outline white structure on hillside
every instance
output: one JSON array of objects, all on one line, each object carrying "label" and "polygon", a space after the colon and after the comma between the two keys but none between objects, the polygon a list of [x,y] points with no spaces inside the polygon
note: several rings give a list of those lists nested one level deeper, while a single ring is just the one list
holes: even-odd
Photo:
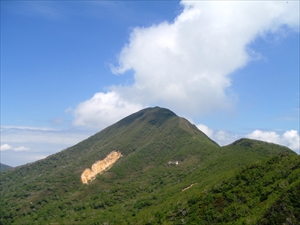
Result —
[{"label": "white structure on hillside", "polygon": [[167,165],[178,165],[179,163],[179,161],[169,161],[168,160]]}]

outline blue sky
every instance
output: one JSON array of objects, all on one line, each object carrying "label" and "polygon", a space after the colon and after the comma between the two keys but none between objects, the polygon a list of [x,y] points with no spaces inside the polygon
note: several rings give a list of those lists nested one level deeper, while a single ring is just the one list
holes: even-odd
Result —
[{"label": "blue sky", "polygon": [[299,153],[299,1],[253,2],[178,1],[1,1],[1,162],[10,165],[15,166],[38,160],[75,144],[128,115],[145,107],[159,106],[168,108],[178,115],[187,118],[210,137],[221,145],[226,145],[242,137],[247,137],[281,144],[289,147]]}]

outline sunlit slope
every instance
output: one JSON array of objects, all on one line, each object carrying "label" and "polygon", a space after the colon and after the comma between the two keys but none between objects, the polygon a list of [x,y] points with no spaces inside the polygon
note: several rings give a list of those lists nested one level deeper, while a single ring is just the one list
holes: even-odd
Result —
[{"label": "sunlit slope", "polygon": [[[13,170],[4,172],[1,177],[1,224],[43,224],[47,223],[68,224],[149,224],[154,217],[156,212],[163,212],[175,204],[187,204],[188,197],[196,196],[219,182],[232,176],[244,165],[266,159],[283,151],[290,156],[295,154],[286,147],[248,139],[243,139],[222,148],[185,119],[178,116],[168,109],[156,107],[142,110],[125,118],[87,139],[69,148],[34,163],[15,168]],[[93,181],[83,184],[81,180],[81,175],[86,168],[90,168],[95,162],[106,158],[113,151],[118,151],[122,156],[102,174],[97,175]],[[161,217],[170,224],[174,223],[165,216]],[[158,220],[157,224],[161,224]]]},{"label": "sunlit slope", "polygon": [[[109,171],[105,176],[115,179],[122,179],[126,182],[135,177],[139,177],[145,171],[150,170],[169,161],[176,160],[182,162],[189,159],[193,159],[188,163],[197,163],[204,160],[219,146],[186,120],[177,116],[169,110],[156,107],[142,110],[125,118],[113,125],[72,147],[50,156],[43,160],[16,168],[10,171],[5,172],[1,178],[1,193],[3,197],[1,203],[8,206],[17,202],[17,210],[11,208],[9,214],[13,213],[14,220],[21,215],[28,212],[32,212],[30,202],[35,203],[40,202],[36,207],[46,204],[51,204],[62,197],[66,197],[66,193],[75,194],[67,197],[74,200],[82,199],[94,193],[85,189],[79,196],[79,190],[83,189],[80,177],[83,171],[88,168],[96,161],[105,158],[113,149],[121,152],[123,156]],[[95,181],[95,185],[99,185],[99,190],[107,186],[106,182],[100,182]],[[49,199],[41,202],[45,197]],[[5,209],[3,213],[7,212]]]},{"label": "sunlit slope", "polygon": [[300,194],[300,156],[281,153],[268,160],[264,160],[260,162],[243,167],[230,178],[222,180],[208,189],[194,194],[193,197],[188,197],[185,203],[186,216],[175,210],[171,210],[175,216],[174,219],[178,221],[184,218],[187,224],[299,224],[300,218],[300,204],[299,200]]}]

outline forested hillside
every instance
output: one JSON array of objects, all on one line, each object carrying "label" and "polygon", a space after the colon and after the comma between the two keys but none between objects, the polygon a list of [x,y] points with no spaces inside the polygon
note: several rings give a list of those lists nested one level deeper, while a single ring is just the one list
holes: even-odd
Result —
[{"label": "forested hillside", "polygon": [[13,167],[0,163],[0,172],[7,170],[12,168]]},{"label": "forested hillside", "polygon": [[[295,199],[299,198],[299,156],[289,149],[282,146],[249,139],[242,139],[222,148],[185,119],[166,109],[156,107],[142,110],[127,117],[78,144],[37,162],[4,171],[1,176],[0,224],[116,224],[267,224],[271,224],[275,221],[291,221],[291,224],[297,224],[299,212],[299,203]],[[123,155],[105,172],[97,175],[95,180],[82,184],[81,174],[94,163],[107,157],[114,150]]]}]

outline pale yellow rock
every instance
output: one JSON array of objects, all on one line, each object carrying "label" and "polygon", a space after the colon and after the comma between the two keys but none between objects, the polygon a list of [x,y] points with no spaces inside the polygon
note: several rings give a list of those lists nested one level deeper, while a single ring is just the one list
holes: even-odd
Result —
[{"label": "pale yellow rock", "polygon": [[96,162],[92,165],[91,169],[88,168],[84,170],[81,176],[82,183],[83,183],[87,184],[89,181],[93,181],[98,173],[99,174],[100,174],[104,172],[110,168],[122,155],[121,152],[117,151],[111,151],[113,152],[109,153],[105,159]]}]

